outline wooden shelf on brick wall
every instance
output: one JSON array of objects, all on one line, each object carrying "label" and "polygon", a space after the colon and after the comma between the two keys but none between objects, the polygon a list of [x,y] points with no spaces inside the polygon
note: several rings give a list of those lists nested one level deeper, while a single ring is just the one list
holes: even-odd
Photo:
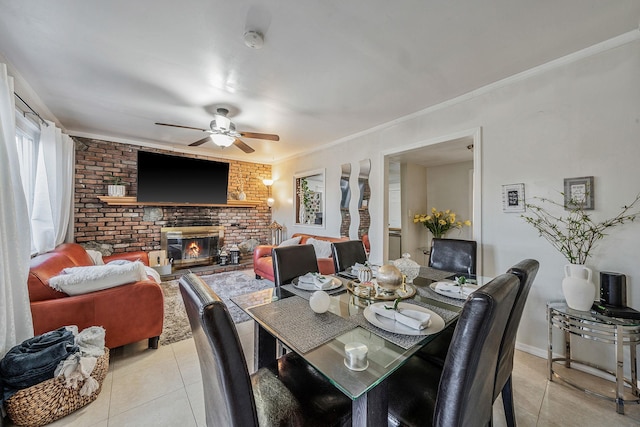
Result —
[{"label": "wooden shelf on brick wall", "polygon": [[252,200],[228,200],[226,204],[219,204],[181,203],[159,202],[138,202],[136,197],[123,197],[97,196],[101,201],[109,205],[132,206],[186,206],[209,207],[228,207],[251,208],[255,207],[262,203],[262,201]]}]

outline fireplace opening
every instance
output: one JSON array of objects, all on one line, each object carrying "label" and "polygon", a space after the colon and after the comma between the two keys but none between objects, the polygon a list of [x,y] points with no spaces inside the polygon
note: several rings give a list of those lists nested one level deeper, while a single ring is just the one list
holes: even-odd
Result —
[{"label": "fireplace opening", "polygon": [[219,251],[224,235],[223,227],[217,226],[197,226],[195,227],[169,227],[161,229],[161,248],[166,251],[168,258],[173,259],[173,268],[177,269],[191,266],[202,265],[210,265],[218,262]]}]

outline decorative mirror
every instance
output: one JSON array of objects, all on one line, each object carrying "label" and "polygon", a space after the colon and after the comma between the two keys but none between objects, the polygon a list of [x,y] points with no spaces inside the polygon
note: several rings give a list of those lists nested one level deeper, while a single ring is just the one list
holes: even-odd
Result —
[{"label": "decorative mirror", "polygon": [[324,227],[324,220],[323,216],[325,208],[324,194],[325,188],[325,173],[324,169],[319,169],[294,175],[295,213],[295,223],[303,225]]},{"label": "decorative mirror", "polygon": [[351,195],[350,184],[351,164],[341,164],[340,192],[341,196],[340,208],[341,218],[340,236],[349,236],[349,229],[351,220],[350,217],[349,207]]},{"label": "decorative mirror", "polygon": [[358,238],[362,240],[363,235],[368,235],[370,224],[370,216],[368,207],[371,194],[371,191],[369,183],[369,176],[371,167],[371,163],[370,159],[365,159],[360,161],[360,169],[358,177],[359,195],[358,209],[360,217],[360,222],[358,230]]}]

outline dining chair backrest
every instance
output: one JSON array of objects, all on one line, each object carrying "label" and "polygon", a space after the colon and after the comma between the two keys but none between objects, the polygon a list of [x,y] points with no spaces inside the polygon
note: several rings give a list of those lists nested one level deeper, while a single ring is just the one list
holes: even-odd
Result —
[{"label": "dining chair backrest", "polygon": [[309,244],[297,245],[272,248],[272,257],[274,273],[274,282],[277,287],[290,283],[294,278],[310,272],[319,272],[315,250],[313,246]]},{"label": "dining chair backrest", "polygon": [[492,420],[493,393],[495,373],[500,345],[518,290],[518,278],[512,274],[504,274],[497,277],[481,288],[471,294],[462,308],[442,372],[438,389],[434,413],[433,425],[441,427],[462,426],[485,426]]},{"label": "dining chair backrest", "polygon": [[337,272],[345,271],[347,268],[351,267],[357,263],[363,264],[368,260],[363,242],[359,240],[348,240],[350,241],[336,242],[332,243],[332,254],[336,273]]},{"label": "dining chair backrest", "polygon": [[239,338],[234,324],[226,306],[216,294],[196,274],[189,274],[180,278],[179,283],[186,310],[192,330],[200,365],[203,382],[206,422],[207,426],[249,427],[258,425],[257,411],[250,378]]},{"label": "dining chair backrest", "polygon": [[518,292],[515,303],[509,318],[504,336],[501,344],[500,353],[496,375],[496,390],[494,390],[494,399],[498,396],[511,373],[513,369],[513,360],[515,349],[515,344],[517,332],[527,298],[533,282],[536,276],[539,266],[538,261],[531,259],[527,259],[518,263],[509,269],[508,272],[517,276],[519,280]]},{"label": "dining chair backrest", "polygon": [[453,273],[475,275],[476,273],[477,243],[475,241],[455,239],[442,239],[434,238],[430,252],[429,263],[429,267]]},{"label": "dining chair backrest", "polygon": [[502,340],[496,372],[496,376],[493,394],[494,402],[501,393],[507,427],[515,427],[516,423],[515,411],[513,397],[512,376],[515,348],[515,344],[517,332],[528,295],[539,268],[538,261],[531,259],[526,259],[521,261],[509,269],[508,272],[518,277],[519,281],[518,291],[515,303],[509,318],[505,332]]}]

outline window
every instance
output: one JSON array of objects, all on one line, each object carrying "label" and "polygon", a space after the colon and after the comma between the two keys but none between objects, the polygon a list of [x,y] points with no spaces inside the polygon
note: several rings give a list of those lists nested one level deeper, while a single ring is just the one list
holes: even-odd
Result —
[{"label": "window", "polygon": [[39,126],[23,116],[17,109],[16,114],[16,140],[20,172],[24,193],[26,197],[29,214],[33,211],[34,194],[37,165],[38,145],[40,137],[40,130]]}]

